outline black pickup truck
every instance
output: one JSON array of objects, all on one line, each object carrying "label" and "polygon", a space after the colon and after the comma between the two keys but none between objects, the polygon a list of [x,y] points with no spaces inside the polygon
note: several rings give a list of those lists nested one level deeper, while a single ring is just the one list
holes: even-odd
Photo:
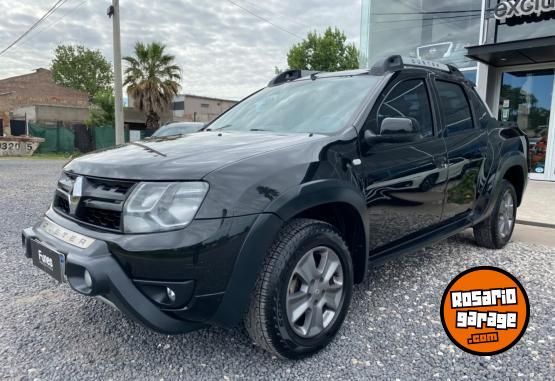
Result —
[{"label": "black pickup truck", "polygon": [[51,207],[36,226],[23,231],[24,252],[37,266],[81,294],[98,297],[148,327],[167,334],[184,333],[210,325],[233,326],[244,324],[255,343],[281,357],[300,358],[320,350],[333,339],[347,314],[354,284],[362,282],[370,265],[392,255],[412,251],[472,227],[478,244],[491,249],[502,249],[509,241],[527,182],[527,136],[517,128],[501,128],[471,85],[455,67],[393,55],[378,61],[372,69],[332,73],[287,71],[197,133],[145,140],[81,157],[64,166]]}]

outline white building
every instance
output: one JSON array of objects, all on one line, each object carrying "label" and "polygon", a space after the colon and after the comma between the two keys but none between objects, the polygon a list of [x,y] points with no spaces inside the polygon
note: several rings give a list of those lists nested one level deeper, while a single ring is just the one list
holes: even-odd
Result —
[{"label": "white building", "polygon": [[183,94],[178,96],[174,99],[173,106],[173,111],[174,121],[208,122],[213,120],[224,112],[235,105],[238,101],[231,100]]},{"label": "white building", "polygon": [[361,66],[370,67],[377,57],[396,54],[443,62],[458,67],[468,79],[476,83],[478,91],[488,104],[494,114],[502,121],[515,123],[528,134],[530,141],[530,154],[532,165],[531,178],[555,182],[555,0],[407,0],[362,0],[361,45]]}]

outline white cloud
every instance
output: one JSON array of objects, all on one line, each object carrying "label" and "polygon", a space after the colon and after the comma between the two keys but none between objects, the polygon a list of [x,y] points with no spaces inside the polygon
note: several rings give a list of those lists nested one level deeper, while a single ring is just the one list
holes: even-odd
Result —
[{"label": "white cloud", "polygon": [[[240,9],[226,0],[167,0],[161,1],[121,0],[122,42],[123,55],[131,54],[135,41],[159,41],[167,45],[170,52],[176,56],[177,62],[183,69],[183,92],[210,96],[239,99],[264,86],[273,76],[275,66],[286,68],[286,52],[299,39],[278,29]],[[18,46],[0,57],[0,78],[27,73],[36,68],[49,66],[53,50],[57,44],[78,43],[94,49],[100,49],[108,59],[112,60],[112,22],[106,15],[106,10],[111,2],[107,0],[68,0],[66,4]],[[305,36],[309,30],[323,31],[327,26],[336,26],[345,31],[348,38],[359,46],[360,0],[268,0],[262,3],[255,0],[234,0],[234,1],[297,35]],[[51,6],[52,0],[45,4],[44,0],[23,0],[16,2],[9,0],[0,0],[0,9],[4,9],[0,28],[0,50],[6,46],[23,32]]]}]

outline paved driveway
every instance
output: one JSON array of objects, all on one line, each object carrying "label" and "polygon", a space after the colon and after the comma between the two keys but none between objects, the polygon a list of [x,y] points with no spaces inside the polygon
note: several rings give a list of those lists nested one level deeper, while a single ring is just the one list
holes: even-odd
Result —
[{"label": "paved driveway", "polygon": [[[487,379],[523,378],[554,379],[555,319],[553,315],[555,280],[555,248],[513,242],[506,250],[496,252],[477,248],[469,236],[464,234],[417,253],[393,260],[369,271],[367,282],[356,287],[351,310],[337,339],[325,350],[311,359],[295,362],[276,359],[253,346],[241,330],[208,329],[183,336],[171,337],[150,332],[100,302],[74,293],[66,286],[59,286],[22,256],[20,245],[20,230],[36,222],[49,204],[62,163],[56,161],[0,160],[0,212],[2,216],[0,234],[0,376],[12,379],[139,379],[143,380],[204,379],[358,379],[367,378],[408,379]],[[462,352],[449,341],[440,324],[439,303],[444,289],[452,278],[463,270],[479,265],[493,265],[506,269],[518,277],[528,292],[532,313],[527,333],[519,343],[508,352],[494,357],[477,357]]]}]

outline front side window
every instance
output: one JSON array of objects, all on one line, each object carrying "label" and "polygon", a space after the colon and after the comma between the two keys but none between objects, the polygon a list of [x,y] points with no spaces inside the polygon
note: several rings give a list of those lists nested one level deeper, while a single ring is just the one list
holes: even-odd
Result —
[{"label": "front side window", "polygon": [[209,126],[209,130],[241,131],[268,131],[282,133],[335,133],[346,127],[348,122],[359,108],[368,94],[380,81],[381,77],[365,75],[360,75],[349,77],[320,78],[313,80],[302,80],[264,89],[239,104],[223,115]]},{"label": "front side window", "polygon": [[433,136],[433,118],[426,84],[423,79],[406,80],[400,83],[393,88],[379,106],[376,114],[372,121],[372,125],[368,126],[374,134],[379,135],[381,125],[384,119],[389,118],[407,118],[412,119],[414,125],[422,137],[426,137]]},{"label": "front side window", "polygon": [[474,127],[471,111],[465,92],[461,85],[454,83],[441,81],[437,81],[436,85],[441,104],[441,110],[445,129],[448,135],[451,134],[467,130],[472,130]]}]

